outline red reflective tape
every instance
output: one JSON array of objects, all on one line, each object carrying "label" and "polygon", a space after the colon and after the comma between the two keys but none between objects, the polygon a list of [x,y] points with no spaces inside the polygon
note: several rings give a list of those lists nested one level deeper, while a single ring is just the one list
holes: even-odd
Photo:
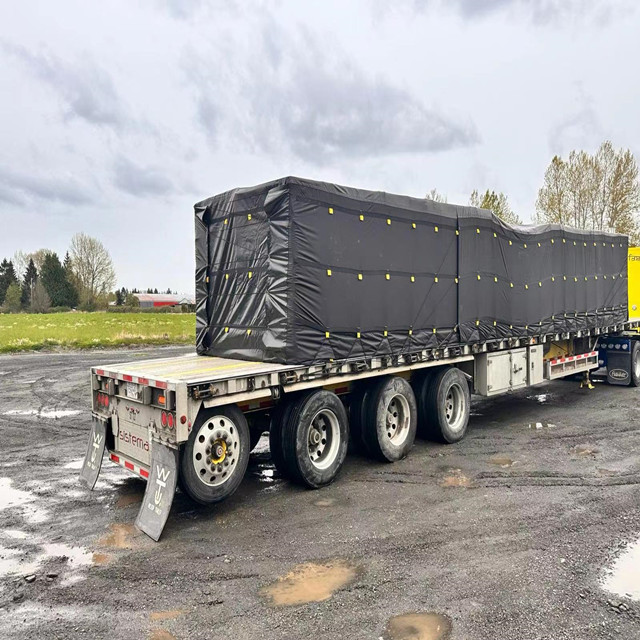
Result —
[{"label": "red reflective tape", "polygon": [[262,408],[269,407],[273,404],[271,400],[268,400],[264,401],[260,401],[259,403],[259,407]]},{"label": "red reflective tape", "polygon": [[239,404],[238,407],[241,411],[247,411],[250,407],[250,405],[248,404]]},{"label": "red reflective tape", "polygon": [[139,377],[138,376],[137,381],[140,384],[147,385],[149,384],[149,380],[147,378]]},{"label": "red reflective tape", "polygon": [[122,379],[125,381],[132,382],[133,380],[132,376],[131,375],[127,375],[125,374]]},{"label": "red reflective tape", "polygon": [[99,369],[97,370],[96,371],[96,375],[103,376],[104,376],[104,370]]},{"label": "red reflective tape", "polygon": [[336,394],[348,392],[349,388],[348,386],[342,386],[344,387],[339,387],[334,390]]},{"label": "red reflective tape", "polygon": [[125,460],[124,467],[132,471],[134,471],[134,465],[130,462]]},{"label": "red reflective tape", "polygon": [[110,459],[115,462],[119,464],[120,460],[118,456],[112,453],[110,456]]},{"label": "red reflective tape", "polygon": [[167,389],[167,382],[155,381],[155,385],[157,388],[166,389]]},{"label": "red reflective tape", "polygon": [[149,472],[141,468],[140,469],[140,475],[143,477],[148,478],[149,476]]}]

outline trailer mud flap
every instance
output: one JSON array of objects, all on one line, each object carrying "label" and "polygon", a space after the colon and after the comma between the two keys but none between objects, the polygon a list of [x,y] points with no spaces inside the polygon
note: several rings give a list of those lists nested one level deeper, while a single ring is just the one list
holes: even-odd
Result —
[{"label": "trailer mud flap", "polygon": [[179,452],[175,449],[167,447],[153,440],[151,451],[151,463],[150,474],[147,484],[143,501],[135,523],[136,527],[145,533],[154,540],[158,541],[168,518],[175,492],[177,480]]},{"label": "trailer mud flap", "polygon": [[93,490],[101,469],[106,440],[107,428],[107,422],[94,417],[92,420],[92,426],[90,436],[84,461],[80,474],[81,481],[85,483],[89,490]]}]

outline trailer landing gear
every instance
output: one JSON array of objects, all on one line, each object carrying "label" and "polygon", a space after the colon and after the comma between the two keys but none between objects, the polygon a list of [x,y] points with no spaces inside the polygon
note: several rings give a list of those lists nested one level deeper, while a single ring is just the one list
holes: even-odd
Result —
[{"label": "trailer landing gear", "polygon": [[591,390],[595,388],[590,379],[589,371],[585,371],[583,375],[583,379],[580,383],[580,388],[586,388]]}]

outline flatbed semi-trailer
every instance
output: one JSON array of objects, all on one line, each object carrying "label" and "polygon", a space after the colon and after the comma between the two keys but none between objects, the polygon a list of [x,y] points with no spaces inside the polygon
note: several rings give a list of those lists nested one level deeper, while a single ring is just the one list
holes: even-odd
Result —
[{"label": "flatbed semi-trailer", "polygon": [[195,500],[208,505],[229,497],[243,480],[250,452],[263,432],[269,431],[271,455],[280,473],[303,486],[318,488],[334,480],[344,462],[349,439],[369,456],[385,462],[394,462],[408,455],[417,434],[447,443],[458,442],[466,433],[469,420],[471,393],[488,396],[508,392],[558,378],[582,374],[587,382],[589,371],[604,372],[611,384],[640,385],[640,318],[606,327],[422,350],[406,354],[303,365],[264,363],[197,355],[140,361],[91,368],[93,425],[81,476],[91,489],[99,474],[105,448],[111,461],[147,480],[147,490],[135,524],[157,541],[168,516],[177,483]]}]

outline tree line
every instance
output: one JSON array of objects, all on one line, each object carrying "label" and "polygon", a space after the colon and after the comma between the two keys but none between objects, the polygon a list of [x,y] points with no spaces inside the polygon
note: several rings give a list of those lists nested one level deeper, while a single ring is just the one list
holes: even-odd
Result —
[{"label": "tree line", "polygon": [[10,312],[30,311],[36,313],[44,313],[52,308],[80,308],[84,310],[92,310],[106,304],[109,292],[115,283],[115,271],[109,253],[99,240],[82,233],[73,235],[70,246],[62,262],[56,252],[44,248],[29,254],[19,251],[14,255],[13,260],[5,258],[0,264],[0,305],[3,310]]},{"label": "tree line", "polygon": [[[627,149],[615,149],[611,141],[604,141],[593,155],[583,151],[571,151],[565,159],[557,155],[553,157],[544,175],[543,184],[537,195],[535,222],[540,224],[557,223],[584,229],[621,233],[629,236],[631,244],[640,245],[640,186],[638,165],[632,152]],[[489,209],[506,222],[517,225],[522,224],[521,218],[513,211],[505,194],[487,190],[481,193],[474,189],[468,202],[472,206]],[[425,198],[443,202],[448,201],[445,196],[433,188]]]}]

